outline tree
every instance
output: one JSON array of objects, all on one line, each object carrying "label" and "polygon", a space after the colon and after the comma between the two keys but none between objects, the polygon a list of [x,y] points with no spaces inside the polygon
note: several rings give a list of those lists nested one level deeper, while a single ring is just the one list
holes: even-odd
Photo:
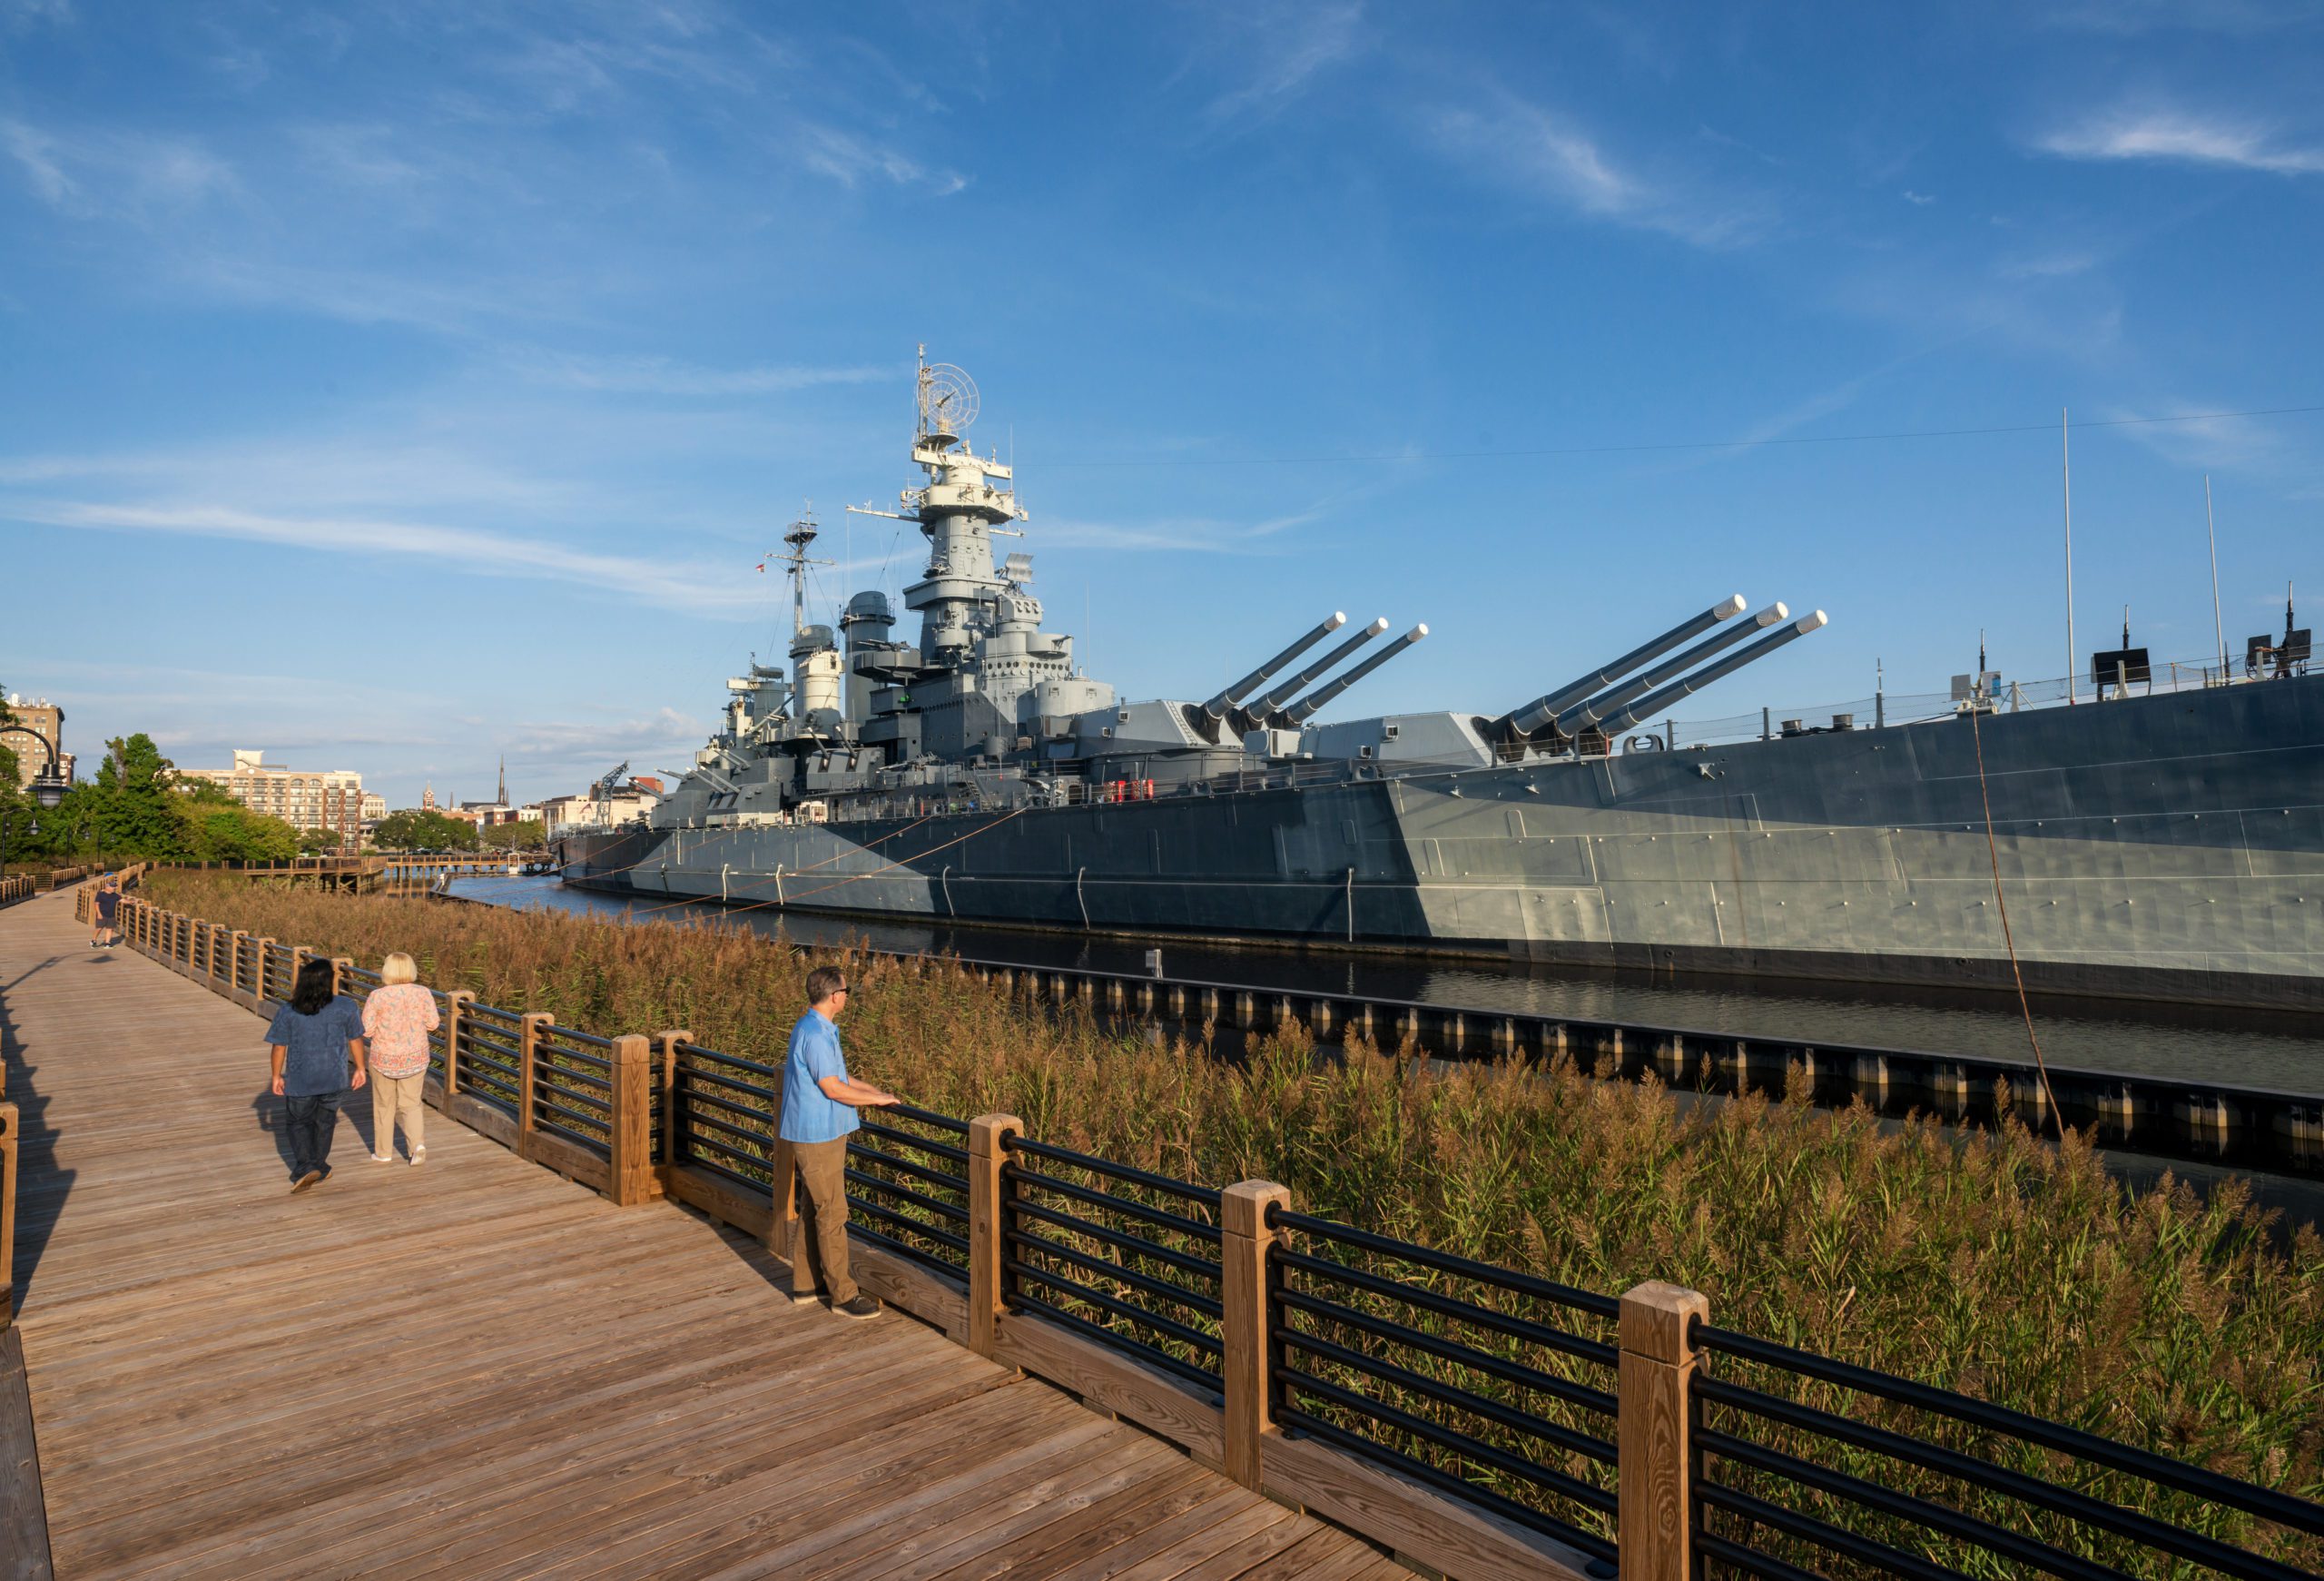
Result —
[{"label": "tree", "polygon": [[381,850],[409,850],[439,848],[473,849],[478,835],[474,825],[428,809],[405,809],[393,813],[379,822],[374,832],[374,844]]},{"label": "tree", "polygon": [[108,756],[99,770],[88,812],[89,831],[95,838],[100,850],[138,857],[164,859],[182,856],[183,826],[172,790],[173,765],[162,756],[148,736],[139,733],[108,742]]},{"label": "tree", "polygon": [[502,850],[532,850],[541,848],[546,843],[546,825],[541,820],[522,820],[491,826],[479,831],[481,841],[487,847]]},{"label": "tree", "polygon": [[299,830],[298,835],[300,855],[337,855],[344,843],[339,830],[325,827],[314,827]]}]

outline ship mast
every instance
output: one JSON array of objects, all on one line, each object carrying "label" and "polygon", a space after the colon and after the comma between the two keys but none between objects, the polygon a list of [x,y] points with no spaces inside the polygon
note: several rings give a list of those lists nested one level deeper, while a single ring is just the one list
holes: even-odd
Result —
[{"label": "ship mast", "polygon": [[808,566],[831,566],[833,561],[808,557],[807,548],[819,537],[819,529],[812,512],[812,501],[808,501],[800,517],[790,525],[783,539],[790,551],[781,558],[793,588],[794,637],[805,630],[804,609],[804,579]]}]

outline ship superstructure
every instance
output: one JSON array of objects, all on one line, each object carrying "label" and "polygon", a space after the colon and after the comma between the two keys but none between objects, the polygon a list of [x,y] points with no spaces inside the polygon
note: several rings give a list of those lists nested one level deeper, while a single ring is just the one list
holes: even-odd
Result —
[{"label": "ship superstructure", "polygon": [[2142,649],[2097,656],[2116,696],[2086,707],[2024,708],[1981,671],[1941,717],[1862,730],[1849,718],[1760,741],[1690,747],[1645,727],[1679,701],[1825,626],[1826,615],[1728,597],[1567,684],[1508,710],[1323,718],[1353,687],[1428,635],[1334,613],[1206,698],[1127,701],[1076,666],[1071,637],[1046,630],[1029,553],[994,548],[1027,521],[1010,466],[967,442],[979,397],[964,372],[921,362],[911,458],[926,480],[873,513],[915,524],[929,555],[903,603],[921,617],[916,642],[902,641],[884,592],[854,593],[832,627],[809,622],[804,588],[818,527],[803,516],[784,535],[794,624],[787,669],[757,664],[732,680],[723,725],[645,823],[567,838],[567,881],[674,897],[987,923],[1495,954],[1626,965],[1929,982],[2006,981],[2004,904],[2028,981],[2053,987],[2257,1003],[2309,1002],[2324,976],[2324,682],[2306,675],[2306,634],[2290,627],[2246,683],[2155,693]]}]

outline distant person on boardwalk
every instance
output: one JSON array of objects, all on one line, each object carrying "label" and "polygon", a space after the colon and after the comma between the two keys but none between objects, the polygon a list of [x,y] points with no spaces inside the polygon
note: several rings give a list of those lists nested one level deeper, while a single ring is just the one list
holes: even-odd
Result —
[{"label": "distant person on boardwalk", "polygon": [[399,1116],[409,1163],[418,1167],[425,1160],[423,1086],[429,1058],[428,1034],[439,1028],[440,1017],[434,993],[417,983],[417,964],[409,954],[396,952],[385,957],[380,971],[382,985],[367,995],[361,1010],[361,1025],[368,1045],[374,1122],[373,1162],[392,1163],[394,1130]]},{"label": "distant person on boardwalk", "polygon": [[334,967],[329,959],[308,959],[299,972],[290,1003],[279,1007],[267,1036],[271,1060],[271,1091],[285,1101],[286,1134],[292,1152],[291,1191],[301,1193],[330,1174],[329,1157],[340,1105],[350,1089],[361,1089],[367,1082],[362,1011],[353,999],[334,993]]},{"label": "distant person on boardwalk", "polygon": [[119,881],[116,876],[109,874],[103,879],[94,895],[93,914],[95,926],[95,935],[92,940],[92,947],[113,948],[118,941],[117,914],[121,895]]},{"label": "distant person on boardwalk", "polygon": [[791,1255],[794,1305],[824,1298],[835,1312],[851,1319],[870,1319],[881,1311],[877,1299],[861,1293],[849,1270],[845,1179],[847,1138],[859,1128],[858,1108],[893,1106],[899,1099],[877,1087],[849,1077],[835,1023],[850,994],[842,972],[822,965],[809,972],[804,987],[812,1008],[797,1023],[791,1036],[783,1073],[779,1137],[792,1145],[800,1191],[800,1218]]}]

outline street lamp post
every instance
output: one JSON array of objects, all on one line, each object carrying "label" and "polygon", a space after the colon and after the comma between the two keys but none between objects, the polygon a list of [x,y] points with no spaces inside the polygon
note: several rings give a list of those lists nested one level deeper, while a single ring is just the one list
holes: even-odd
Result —
[{"label": "street lamp post", "polygon": [[[51,811],[60,805],[68,786],[59,769],[55,749],[46,737],[25,726],[0,726],[0,736],[17,735],[28,736],[39,744],[44,753],[44,766],[34,776],[30,786],[32,796],[40,808]],[[5,875],[9,838],[8,817],[5,809],[0,809],[0,875]],[[27,837],[37,836],[39,825],[36,815],[27,822]]]}]

